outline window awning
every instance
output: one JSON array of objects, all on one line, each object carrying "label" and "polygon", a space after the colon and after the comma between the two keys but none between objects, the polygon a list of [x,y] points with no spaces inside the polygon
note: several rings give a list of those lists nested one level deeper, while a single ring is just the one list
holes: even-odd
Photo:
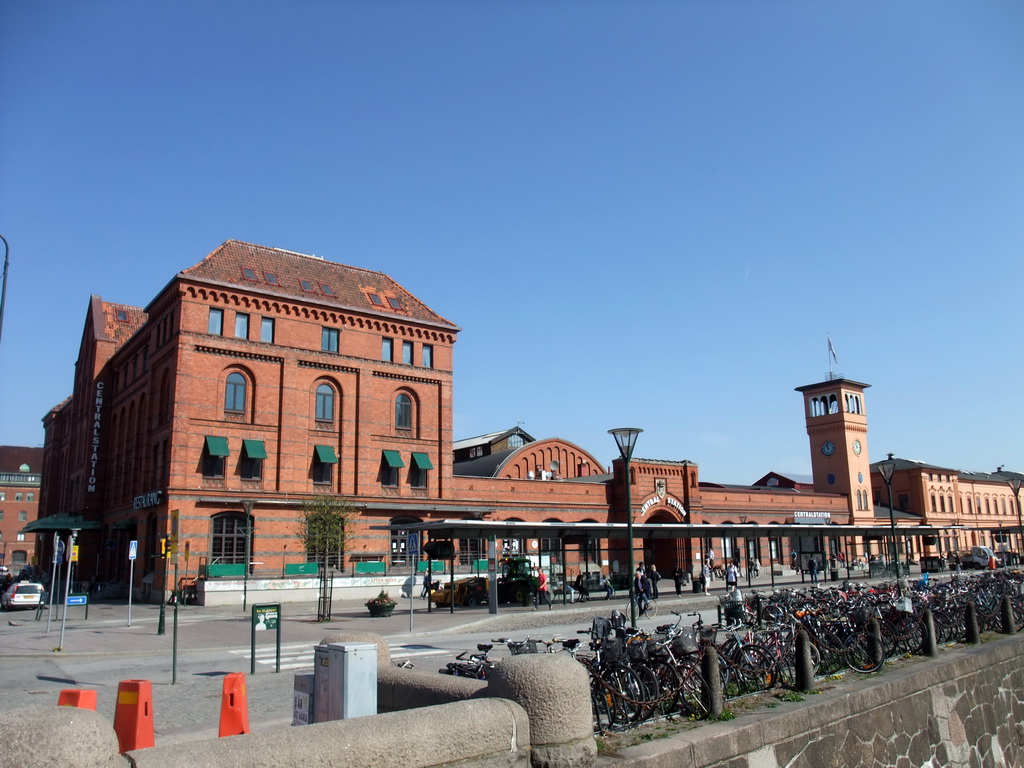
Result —
[{"label": "window awning", "polygon": [[227,438],[219,436],[213,436],[207,435],[205,438],[205,449],[210,456],[225,457],[230,455]]},{"label": "window awning", "polygon": [[393,450],[382,450],[383,457],[388,466],[394,468],[404,468],[405,466],[401,456],[400,452]]},{"label": "window awning", "polygon": [[335,464],[339,462],[332,446],[322,445],[315,445],[315,457],[318,462],[326,464]]},{"label": "window awning", "polygon": [[418,452],[412,452],[411,456],[413,465],[417,468],[423,470],[430,470],[434,469],[429,457],[426,453]]},{"label": "window awning", "polygon": [[242,443],[246,456],[251,459],[267,459],[267,455],[264,443],[262,440],[243,439]]}]

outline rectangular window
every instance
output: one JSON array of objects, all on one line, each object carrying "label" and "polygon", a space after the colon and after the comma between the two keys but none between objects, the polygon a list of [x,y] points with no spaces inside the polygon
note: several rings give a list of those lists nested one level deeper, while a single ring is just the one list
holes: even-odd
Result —
[{"label": "rectangular window", "polygon": [[399,479],[399,475],[398,470],[405,466],[400,454],[398,451],[390,450],[383,450],[380,472],[380,482],[382,486],[386,486],[393,487],[398,485]]},{"label": "rectangular window", "polygon": [[275,321],[273,317],[261,317],[260,341],[268,343],[274,343]]},{"label": "rectangular window", "polygon": [[236,313],[235,318],[235,337],[238,338],[248,339],[249,331],[249,315],[245,313]]},{"label": "rectangular window", "polygon": [[6,493],[2,491],[0,491],[0,501],[5,501],[6,499]]},{"label": "rectangular window", "polygon": [[402,363],[408,365],[413,365],[413,342],[409,341],[402,341]]},{"label": "rectangular window", "polygon": [[256,281],[257,277],[255,272],[252,268],[244,267],[242,269],[243,273],[243,277],[247,280]]},{"label": "rectangular window", "polygon": [[322,327],[322,350],[328,352],[337,353],[339,350],[339,330],[334,328]]},{"label": "rectangular window", "polygon": [[0,511],[0,521],[3,521],[3,511]]},{"label": "rectangular window", "polygon": [[390,306],[395,309],[402,309],[403,305],[399,299],[392,297],[388,297],[387,300]]},{"label": "rectangular window", "polygon": [[304,279],[300,279],[300,285],[302,289],[307,292],[313,292],[314,290],[312,283],[309,281]]},{"label": "rectangular window", "polygon": [[313,468],[313,482],[316,484],[330,484],[332,481],[333,467],[338,461],[337,457],[332,446],[317,445],[314,447]]},{"label": "rectangular window", "polygon": [[26,501],[30,502],[34,501],[34,493],[28,493],[26,496]]},{"label": "rectangular window", "polygon": [[243,439],[243,452],[240,472],[242,479],[257,480],[262,479],[262,470],[263,462],[267,457],[264,441],[258,440]]},{"label": "rectangular window", "polygon": [[280,283],[276,274],[271,272],[264,272],[265,279],[268,284],[277,285]]},{"label": "rectangular window", "polygon": [[333,296],[334,293],[330,286],[326,284],[320,283],[319,286],[321,290],[324,295]]},{"label": "rectangular window", "polygon": [[433,353],[433,345],[423,344],[421,350],[421,354],[422,366],[426,368],[434,368]]},{"label": "rectangular window", "polygon": [[223,331],[223,310],[218,308],[210,308],[208,322],[208,333],[214,335],[222,335]]},{"label": "rectangular window", "polygon": [[19,492],[15,494],[15,502],[19,502],[23,501],[23,494]]},{"label": "rectangular window", "polygon": [[19,512],[19,521],[24,523],[27,519],[27,511],[23,510]]},{"label": "rectangular window", "polygon": [[376,306],[383,306],[383,302],[379,295],[372,293],[368,294],[372,304]]},{"label": "rectangular window", "polygon": [[382,344],[381,359],[389,362],[393,360],[394,340],[386,337],[382,339]]},{"label": "rectangular window", "polygon": [[203,464],[203,477],[218,478],[223,478],[226,459],[229,454],[228,443],[226,437],[206,435],[204,441]]},{"label": "rectangular window", "polygon": [[411,465],[409,471],[409,483],[412,488],[425,488],[427,485],[427,471],[433,469],[432,463],[427,453],[413,452],[411,455]]}]

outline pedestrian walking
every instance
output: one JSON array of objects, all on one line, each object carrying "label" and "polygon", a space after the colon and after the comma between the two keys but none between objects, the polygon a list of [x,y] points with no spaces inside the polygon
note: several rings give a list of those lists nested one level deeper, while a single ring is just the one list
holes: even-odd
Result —
[{"label": "pedestrian walking", "polygon": [[707,562],[704,562],[701,567],[701,590],[704,594],[708,594],[708,585],[711,578],[711,570]]},{"label": "pedestrian walking", "polygon": [[736,587],[739,575],[739,570],[734,561],[727,565],[725,573],[727,592],[732,592]]},{"label": "pedestrian walking", "polygon": [[810,580],[812,584],[818,582],[818,564],[815,558],[812,556],[808,561],[808,571],[810,576]]},{"label": "pedestrian walking", "polygon": [[545,602],[550,610],[552,606],[552,602],[549,589],[548,575],[540,568],[536,569],[537,579],[537,587],[534,594],[534,610],[537,610],[541,601]]}]

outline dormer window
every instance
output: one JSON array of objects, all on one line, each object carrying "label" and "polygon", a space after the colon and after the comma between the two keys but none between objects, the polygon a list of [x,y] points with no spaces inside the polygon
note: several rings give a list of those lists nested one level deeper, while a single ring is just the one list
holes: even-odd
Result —
[{"label": "dormer window", "polygon": [[116,312],[116,319],[121,322],[128,322],[128,316],[126,311],[119,308]]},{"label": "dormer window", "polygon": [[402,309],[403,307],[402,303],[396,298],[392,297],[388,297],[387,301],[388,301],[389,305],[394,309]]},{"label": "dormer window", "polygon": [[333,296],[334,293],[330,286],[322,283],[320,283],[319,286],[321,290],[324,295]]},{"label": "dormer window", "polygon": [[257,281],[257,276],[255,271],[252,268],[242,267],[243,277],[247,280],[253,281]]},{"label": "dormer window", "polygon": [[268,284],[277,285],[280,283],[276,274],[271,272],[264,272],[265,279]]},{"label": "dormer window", "polygon": [[380,296],[374,293],[369,293],[368,295],[370,300],[373,305],[378,306],[384,306],[384,303]]},{"label": "dormer window", "polygon": [[300,285],[302,289],[307,292],[314,292],[314,288],[311,282],[304,279],[300,279]]}]

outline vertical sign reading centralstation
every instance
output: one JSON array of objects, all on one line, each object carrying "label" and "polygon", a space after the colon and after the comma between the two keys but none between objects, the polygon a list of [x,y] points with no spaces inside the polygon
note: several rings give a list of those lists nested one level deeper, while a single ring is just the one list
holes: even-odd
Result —
[{"label": "vertical sign reading centralstation", "polygon": [[86,483],[86,491],[92,493],[97,491],[98,463],[98,454],[101,443],[101,421],[104,399],[104,382],[98,381],[96,385],[96,394],[94,400],[92,434],[89,446],[88,475]]}]

